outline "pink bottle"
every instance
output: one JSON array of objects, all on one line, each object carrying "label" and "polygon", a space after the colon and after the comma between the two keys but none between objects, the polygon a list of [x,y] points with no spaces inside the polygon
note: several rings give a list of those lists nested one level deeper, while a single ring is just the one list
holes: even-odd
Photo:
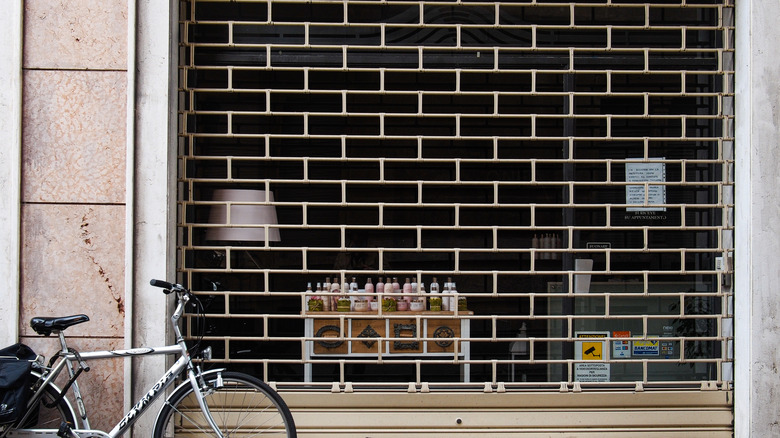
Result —
[{"label": "pink bottle", "polygon": [[409,303],[412,301],[413,286],[412,285],[409,278],[406,278],[403,287],[403,300]]},{"label": "pink bottle", "polygon": [[372,282],[371,283],[371,278],[368,278],[364,288],[366,295],[366,300],[369,302],[373,301],[374,297],[373,298],[374,290],[374,286]]}]

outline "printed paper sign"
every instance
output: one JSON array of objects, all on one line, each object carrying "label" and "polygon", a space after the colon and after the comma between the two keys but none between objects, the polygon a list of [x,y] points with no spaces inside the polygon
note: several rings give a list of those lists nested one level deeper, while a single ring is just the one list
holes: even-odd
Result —
[{"label": "printed paper sign", "polygon": [[608,358],[607,339],[611,333],[607,332],[576,332],[575,337],[579,340],[575,342],[575,360],[593,361],[586,363],[576,363],[574,368],[575,380],[581,382],[610,382],[610,364],[604,363]]},{"label": "printed paper sign", "polygon": [[[625,163],[626,175],[626,182],[666,182],[666,174],[665,163],[640,162],[642,163]],[[666,203],[666,189],[665,185],[648,185],[647,199],[645,199],[645,184],[640,185],[626,185],[626,204],[645,205],[662,204]],[[660,211],[666,211],[666,207],[630,207],[625,210],[631,212]]]},{"label": "printed paper sign", "polygon": [[575,364],[575,373],[574,380],[580,382],[610,382],[610,364],[598,362],[594,362],[592,363],[581,363]]}]

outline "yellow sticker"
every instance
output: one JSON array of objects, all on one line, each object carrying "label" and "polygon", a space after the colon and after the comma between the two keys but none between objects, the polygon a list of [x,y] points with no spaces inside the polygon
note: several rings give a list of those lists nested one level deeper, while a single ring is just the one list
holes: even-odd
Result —
[{"label": "yellow sticker", "polygon": [[603,346],[603,342],[590,342],[584,341],[582,347],[582,360],[603,360],[603,352],[602,350]]}]

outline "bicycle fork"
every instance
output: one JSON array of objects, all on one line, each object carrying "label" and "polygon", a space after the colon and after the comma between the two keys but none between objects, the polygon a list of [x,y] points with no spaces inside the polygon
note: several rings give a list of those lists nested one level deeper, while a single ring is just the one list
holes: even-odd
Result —
[{"label": "bicycle fork", "polygon": [[[188,370],[188,377],[199,406],[209,425],[219,438],[223,438],[223,436],[213,417],[205,400],[203,393],[207,388],[205,381],[202,377],[202,374],[199,369],[198,375],[201,376],[199,381],[191,367]],[[221,374],[218,374],[217,386],[221,386]]]},{"label": "bicycle fork", "polygon": [[[178,323],[186,305],[190,298],[188,294],[180,294],[177,307],[171,317],[171,321],[177,344],[182,349],[182,357],[185,357],[187,361],[187,371],[188,379],[195,395],[199,406],[209,425],[215,433],[218,438],[224,438],[212,415],[206,403],[202,392],[206,387],[204,379],[201,377],[199,382],[195,374],[193,365],[185,342]],[[198,369],[198,375],[202,377],[202,373]],[[210,348],[207,354],[210,354]]]}]

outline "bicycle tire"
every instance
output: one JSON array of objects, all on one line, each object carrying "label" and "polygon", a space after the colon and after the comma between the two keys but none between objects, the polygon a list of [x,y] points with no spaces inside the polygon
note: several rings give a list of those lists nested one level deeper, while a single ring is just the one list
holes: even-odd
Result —
[{"label": "bicycle tire", "polygon": [[[36,406],[32,407],[33,413],[23,424],[14,424],[6,437],[12,437],[16,435],[13,432],[17,430],[34,429],[52,429],[57,430],[63,422],[68,422],[74,429],[76,426],[75,414],[68,402],[64,398],[59,400],[51,409],[47,407],[39,400]],[[49,383],[45,388],[41,399],[50,404],[59,397],[59,390]],[[35,376],[36,381],[39,376]]]},{"label": "bicycle tire", "polygon": [[[292,438],[297,436],[292,414],[279,394],[259,379],[243,373],[225,371],[220,373],[208,374],[203,377],[210,390],[204,393],[205,400],[216,423],[225,437],[243,437],[286,436]],[[196,436],[213,436],[214,432],[209,426],[198,405],[191,386],[186,385],[181,387],[165,402],[155,423],[153,437],[162,438]]]}]

